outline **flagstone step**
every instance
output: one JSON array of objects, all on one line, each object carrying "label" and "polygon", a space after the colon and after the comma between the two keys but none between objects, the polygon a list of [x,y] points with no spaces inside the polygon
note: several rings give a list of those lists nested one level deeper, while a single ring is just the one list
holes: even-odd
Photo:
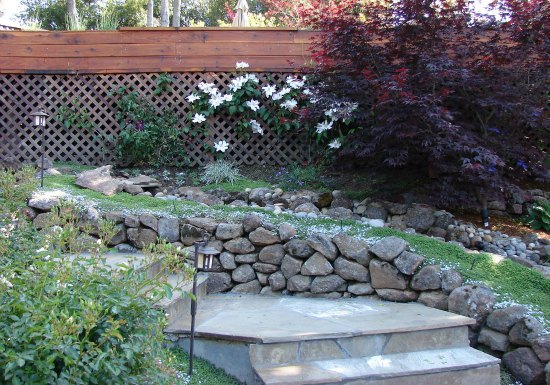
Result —
[{"label": "flagstone step", "polygon": [[499,360],[484,353],[468,347],[439,349],[353,358],[312,361],[287,365],[275,365],[253,366],[262,384],[269,385],[341,384],[356,385],[490,385],[499,385]]}]

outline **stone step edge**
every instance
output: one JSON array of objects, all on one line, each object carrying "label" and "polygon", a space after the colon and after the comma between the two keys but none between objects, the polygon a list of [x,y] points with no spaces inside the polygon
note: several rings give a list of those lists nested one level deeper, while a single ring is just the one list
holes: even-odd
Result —
[{"label": "stone step edge", "polygon": [[[379,380],[444,372],[450,372],[494,366],[500,364],[500,360],[487,354],[472,348],[462,348],[442,349],[393,354],[369,357],[312,361],[304,363],[288,365],[253,365],[253,369],[264,384],[269,385],[296,385],[334,383],[362,379]],[[388,363],[397,362],[411,361],[412,367],[395,368],[389,368]],[[352,365],[361,366],[366,370],[356,370],[348,369],[346,375],[346,368]],[[296,374],[285,376],[285,372]],[[380,372],[372,372],[378,368]]]}]

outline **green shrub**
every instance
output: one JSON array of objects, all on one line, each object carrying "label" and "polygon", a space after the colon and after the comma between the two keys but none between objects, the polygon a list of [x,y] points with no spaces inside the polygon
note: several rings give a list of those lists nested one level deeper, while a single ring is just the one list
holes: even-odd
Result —
[{"label": "green shrub", "polygon": [[529,211],[529,215],[528,222],[533,230],[539,230],[550,231],[550,202],[541,202],[535,204]]},{"label": "green shrub", "polygon": [[25,200],[29,197],[32,191],[37,187],[38,182],[35,176],[36,169],[28,164],[17,170],[6,170],[0,169],[0,214],[5,214],[13,211],[25,204]]},{"label": "green shrub", "polygon": [[281,167],[277,172],[274,177],[275,178],[274,182],[278,184],[281,189],[290,191],[313,188],[314,189],[323,188],[324,184],[322,180],[322,171],[321,167],[313,165],[304,166],[296,164],[294,164],[287,167]]},{"label": "green shrub", "polygon": [[231,162],[220,159],[215,162],[209,164],[205,167],[203,172],[200,178],[201,182],[208,184],[218,184],[224,182],[228,182],[232,184],[236,182],[241,176],[238,168]]}]

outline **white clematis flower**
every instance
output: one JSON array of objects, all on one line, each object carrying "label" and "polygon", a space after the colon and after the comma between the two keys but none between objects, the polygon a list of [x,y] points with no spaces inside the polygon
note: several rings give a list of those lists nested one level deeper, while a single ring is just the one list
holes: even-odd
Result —
[{"label": "white clematis flower", "polygon": [[275,92],[276,94],[276,86],[274,85],[267,85],[263,87],[262,86],[262,91],[263,90],[266,97],[271,97]]},{"label": "white clematis flower", "polygon": [[250,120],[250,123],[253,133],[258,133],[259,135],[263,135],[264,132],[262,127],[260,125],[256,120]]},{"label": "white clematis flower", "polygon": [[281,104],[281,108],[282,107],[288,110],[292,110],[293,109],[297,106],[298,102],[294,99],[290,99]]},{"label": "white clematis flower", "polygon": [[325,131],[327,131],[331,129],[333,124],[333,121],[329,121],[331,122],[325,120],[325,121],[316,125],[316,131],[317,133],[321,133]]},{"label": "white clematis flower", "polygon": [[251,100],[246,102],[245,105],[254,111],[256,111],[260,108],[259,103],[259,101],[253,99]]},{"label": "white clematis flower", "polygon": [[224,102],[224,98],[221,95],[217,94],[216,95],[212,95],[208,102],[210,106],[211,106],[214,108],[218,107],[220,105]]},{"label": "white clematis flower", "polygon": [[244,62],[237,62],[235,67],[237,68],[235,69],[239,69],[248,68],[251,66],[248,63]]},{"label": "white clematis flower", "polygon": [[215,150],[218,152],[224,152],[229,148],[229,144],[225,141],[224,140],[220,140],[220,141],[214,144]]},{"label": "white clematis flower", "polygon": [[192,122],[194,123],[198,123],[199,124],[205,121],[206,121],[206,117],[202,114],[198,113],[196,113],[193,118]]},{"label": "white clematis flower", "polygon": [[189,103],[193,103],[195,101],[200,99],[200,97],[194,94],[191,94],[186,97],[188,98],[186,98]]},{"label": "white clematis flower", "polygon": [[329,148],[334,149],[339,149],[341,146],[341,142],[337,139],[335,139],[328,144]]}]

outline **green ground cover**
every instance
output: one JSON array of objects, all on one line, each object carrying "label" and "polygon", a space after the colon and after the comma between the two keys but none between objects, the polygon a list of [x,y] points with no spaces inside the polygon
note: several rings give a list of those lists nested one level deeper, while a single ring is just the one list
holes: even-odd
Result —
[{"label": "green ground cover", "polygon": [[545,324],[549,326],[550,312],[550,280],[546,279],[538,272],[508,260],[495,259],[489,254],[467,252],[458,246],[433,239],[420,235],[408,234],[388,228],[374,228],[352,221],[343,221],[326,218],[300,218],[287,214],[274,214],[261,208],[218,206],[206,207],[195,202],[181,201],[170,201],[144,196],[133,196],[125,193],[121,193],[108,197],[93,191],[75,187],[73,176],[46,177],[45,183],[46,189],[62,189],[83,202],[92,202],[102,210],[119,210],[131,212],[141,212],[148,211],[156,214],[180,217],[207,216],[222,220],[234,221],[251,212],[257,213],[275,225],[286,222],[296,227],[300,235],[305,236],[314,232],[336,233],[342,231],[350,235],[373,241],[385,236],[394,235],[406,239],[415,251],[428,257],[429,262],[437,262],[445,266],[455,268],[460,271],[468,282],[482,282],[492,287],[502,303],[511,301],[527,305],[540,316],[544,317]]}]

